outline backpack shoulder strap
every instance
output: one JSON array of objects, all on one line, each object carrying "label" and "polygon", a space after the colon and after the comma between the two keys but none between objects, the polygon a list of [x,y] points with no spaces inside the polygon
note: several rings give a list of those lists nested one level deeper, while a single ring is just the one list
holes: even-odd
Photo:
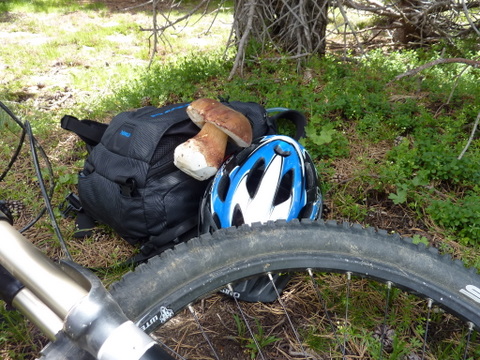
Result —
[{"label": "backpack shoulder strap", "polygon": [[66,115],[61,119],[61,126],[63,129],[71,131],[78,135],[85,143],[91,146],[96,146],[100,141],[104,133],[108,126],[108,124],[106,124],[90,120],[80,120],[74,116]]},{"label": "backpack shoulder strap", "polygon": [[276,124],[279,119],[285,119],[291,121],[295,125],[296,129],[295,140],[306,137],[305,126],[306,128],[307,122],[306,117],[300,112],[296,110],[292,110],[283,108],[273,108],[271,109],[267,109],[267,112],[275,112],[280,111],[269,118],[272,123]]},{"label": "backpack shoulder strap", "polygon": [[[296,131],[294,138],[297,140],[306,136],[305,128],[307,124],[307,120],[303,113],[296,110],[280,107],[266,109],[260,104],[252,102],[230,101],[223,99],[221,99],[225,104],[242,113],[250,120],[253,132],[253,137],[255,138],[266,135],[278,134],[278,128],[277,123],[279,119],[284,119],[290,121],[295,125]],[[270,116],[268,115],[273,113],[276,113]]]}]

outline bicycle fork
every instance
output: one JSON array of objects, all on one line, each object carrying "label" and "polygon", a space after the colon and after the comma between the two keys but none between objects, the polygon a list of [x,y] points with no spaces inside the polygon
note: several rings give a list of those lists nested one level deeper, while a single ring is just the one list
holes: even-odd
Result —
[{"label": "bicycle fork", "polygon": [[99,360],[139,360],[172,359],[155,341],[137,327],[125,315],[119,306],[93,273],[72,262],[62,261],[59,265],[53,262],[36,248],[9,223],[7,217],[0,212],[0,298],[17,309],[36,325],[53,342],[50,346],[55,347],[56,342],[68,341],[87,351]]}]

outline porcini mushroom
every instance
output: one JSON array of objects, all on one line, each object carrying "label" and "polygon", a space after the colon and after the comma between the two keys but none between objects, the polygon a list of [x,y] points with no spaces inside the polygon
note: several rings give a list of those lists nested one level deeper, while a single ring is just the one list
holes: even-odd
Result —
[{"label": "porcini mushroom", "polygon": [[196,136],[177,146],[174,152],[174,163],[179,169],[198,180],[205,180],[213,176],[220,166],[224,159],[227,142],[229,137],[237,146],[246,147],[250,145],[252,141],[252,128],[248,119],[241,113],[215,100],[206,98],[202,98],[194,101],[187,107],[187,113],[192,121],[202,129]]}]

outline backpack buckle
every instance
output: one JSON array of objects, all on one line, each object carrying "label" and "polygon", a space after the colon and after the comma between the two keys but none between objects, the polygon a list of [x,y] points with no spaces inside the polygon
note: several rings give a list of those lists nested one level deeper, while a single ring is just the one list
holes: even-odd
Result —
[{"label": "backpack buckle", "polygon": [[62,217],[65,218],[71,217],[71,212],[79,212],[83,209],[79,198],[76,194],[72,193],[68,194],[70,195],[67,195],[64,201],[59,207]]},{"label": "backpack buckle", "polygon": [[136,180],[133,178],[118,178],[116,182],[118,183],[120,187],[120,194],[126,197],[132,197],[136,195],[137,185]]}]

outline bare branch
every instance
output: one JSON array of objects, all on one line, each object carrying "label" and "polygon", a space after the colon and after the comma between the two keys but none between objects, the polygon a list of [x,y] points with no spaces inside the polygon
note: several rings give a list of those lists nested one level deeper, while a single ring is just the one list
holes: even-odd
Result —
[{"label": "bare branch", "polygon": [[142,7],[147,5],[153,3],[154,0],[150,0],[146,2],[141,4],[136,5],[122,9],[122,10],[127,11],[128,11]]},{"label": "bare branch", "polygon": [[[139,30],[144,31],[154,31],[161,32],[185,20],[189,18],[199,10],[204,4],[209,2],[211,0],[203,0],[198,4],[194,7],[194,8],[184,15],[176,19],[174,20],[176,21],[171,22],[168,18],[164,17],[167,21],[168,23],[164,26],[152,29],[146,29],[142,28]],[[156,4],[159,1],[155,1],[155,6]]]},{"label": "bare branch", "polygon": [[362,55],[364,54],[364,51],[361,43],[358,38],[357,34],[353,26],[349,20],[348,19],[346,12],[343,7],[343,0],[337,0],[337,5],[344,19],[345,23],[351,30],[357,44],[358,48],[359,48]]},{"label": "bare branch", "polygon": [[310,53],[302,53],[304,54],[300,54],[289,56],[274,57],[266,58],[259,59],[259,60],[268,61],[280,61],[287,60],[298,59],[303,57],[307,57],[313,55]]},{"label": "bare branch", "polygon": [[435,114],[435,117],[439,114],[440,110],[445,106],[449,104],[458,85],[460,79],[463,74],[468,68],[470,66],[466,65],[462,70],[456,77],[454,85],[446,102],[446,103],[441,105],[437,110]]},{"label": "bare branch", "polygon": [[471,143],[472,142],[480,120],[480,114],[479,112],[476,119],[470,136],[465,147],[464,148],[458,158],[458,160],[461,160],[468,149]]},{"label": "bare branch", "polygon": [[474,31],[479,35],[480,35],[480,32],[471,19],[469,15],[469,14],[465,0],[462,0],[463,8],[466,18]]},{"label": "bare branch", "polygon": [[350,0],[344,0],[345,4],[347,7],[362,11],[369,12],[382,16],[386,16],[392,18],[400,18],[401,14],[387,6],[383,5],[376,1],[367,1],[368,5],[364,5],[356,1]]},{"label": "bare branch", "polygon": [[406,72],[395,77],[393,81],[395,81],[405,77],[412,76],[417,74],[422,71],[426,69],[440,64],[453,63],[461,63],[466,64],[475,68],[480,68],[480,61],[473,60],[461,58],[448,58],[446,59],[442,58],[430,62],[410,70]]},{"label": "bare branch", "polygon": [[245,55],[245,47],[249,37],[253,22],[255,12],[257,3],[256,4],[256,0],[250,0],[249,7],[248,16],[248,20],[246,28],[243,34],[238,47],[238,51],[235,59],[233,67],[231,71],[228,79],[231,80],[235,74],[238,68],[243,62]]}]

